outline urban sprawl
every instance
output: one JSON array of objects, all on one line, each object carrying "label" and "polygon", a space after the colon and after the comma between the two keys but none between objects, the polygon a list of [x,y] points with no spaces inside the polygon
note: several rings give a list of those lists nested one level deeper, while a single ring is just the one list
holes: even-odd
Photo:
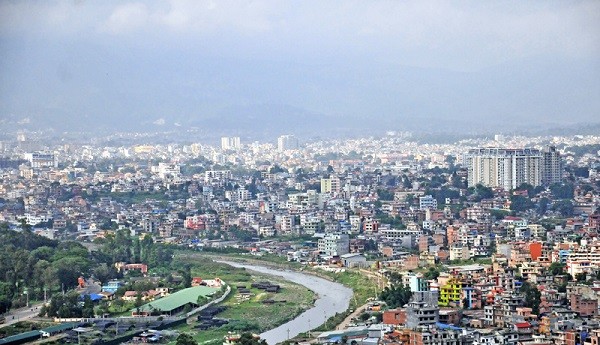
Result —
[{"label": "urban sprawl", "polygon": [[[4,314],[0,331],[0,344],[20,343],[46,337],[55,343],[105,341],[194,343],[206,332],[224,329],[218,343],[260,343],[256,334],[268,327],[253,319],[233,321],[221,314],[265,295],[260,307],[269,308],[296,302],[282,294],[292,287],[278,281],[246,281],[239,275],[231,278],[190,263],[195,256],[242,258],[334,279],[343,273],[367,276],[376,288],[361,296],[355,286],[353,305],[334,323],[289,339],[287,343],[404,344],[530,344],[599,345],[600,337],[600,136],[529,137],[496,135],[492,138],[466,139],[448,145],[412,141],[410,133],[389,132],[377,138],[301,141],[293,135],[283,135],[272,142],[246,142],[238,137],[223,137],[219,146],[196,143],[110,145],[106,144],[46,143],[33,133],[22,133],[0,143],[0,312]],[[31,322],[28,329],[2,333],[20,322]],[[186,325],[195,322],[191,333],[173,331]],[[17,321],[18,312],[33,312]],[[311,329],[325,322],[314,320]]]}]

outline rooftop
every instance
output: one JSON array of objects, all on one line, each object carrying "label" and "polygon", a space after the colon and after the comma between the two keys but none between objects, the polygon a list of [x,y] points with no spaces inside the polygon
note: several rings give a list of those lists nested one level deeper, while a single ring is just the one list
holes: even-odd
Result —
[{"label": "rooftop", "polygon": [[148,311],[153,310],[165,312],[169,312],[190,303],[193,304],[197,304],[198,297],[201,296],[207,297],[212,295],[220,289],[216,288],[213,288],[205,286],[197,286],[184,289],[165,297],[153,301],[140,307],[140,311]]}]

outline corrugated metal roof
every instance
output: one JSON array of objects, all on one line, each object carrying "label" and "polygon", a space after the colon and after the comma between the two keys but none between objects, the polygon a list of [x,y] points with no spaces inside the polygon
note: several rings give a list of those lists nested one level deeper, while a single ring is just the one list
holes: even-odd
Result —
[{"label": "corrugated metal roof", "polygon": [[41,332],[37,330],[35,331],[31,331],[11,336],[1,339],[0,340],[0,344],[22,343],[26,340],[32,340],[41,337]]},{"label": "corrugated metal roof", "polygon": [[153,310],[166,312],[174,310],[190,303],[196,304],[199,296],[209,296],[220,290],[217,288],[212,288],[204,286],[197,286],[184,289],[165,297],[155,300],[140,307],[140,310],[145,311]]}]

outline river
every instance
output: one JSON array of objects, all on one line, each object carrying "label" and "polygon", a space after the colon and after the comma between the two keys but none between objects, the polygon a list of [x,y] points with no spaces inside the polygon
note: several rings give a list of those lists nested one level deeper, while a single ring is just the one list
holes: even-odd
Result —
[{"label": "river", "polygon": [[287,280],[304,286],[316,293],[317,297],[314,307],[305,311],[294,319],[280,326],[260,334],[261,338],[265,339],[269,345],[273,345],[294,337],[299,334],[315,328],[321,325],[329,318],[337,313],[345,311],[348,307],[353,294],[352,290],[338,283],[333,282],[311,275],[289,270],[282,270],[249,264],[218,260],[234,267],[243,268],[257,272],[281,277]]}]

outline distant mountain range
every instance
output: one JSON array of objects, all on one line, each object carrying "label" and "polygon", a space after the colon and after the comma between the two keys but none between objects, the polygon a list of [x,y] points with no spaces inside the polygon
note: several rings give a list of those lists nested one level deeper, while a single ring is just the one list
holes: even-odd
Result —
[{"label": "distant mountain range", "polygon": [[127,131],[146,132],[185,131],[193,127],[208,136],[237,135],[255,138],[268,138],[287,133],[305,137],[326,137],[380,135],[386,131],[408,131],[416,133],[443,133],[466,135],[502,133],[562,133],[565,128],[590,132],[589,123],[597,124],[600,118],[600,80],[596,61],[544,61],[523,59],[477,71],[463,72],[406,66],[392,62],[380,63],[342,59],[336,64],[312,64],[300,62],[246,61],[218,59],[182,59],[175,52],[139,59],[145,53],[114,50],[101,51],[79,51],[69,47],[49,47],[43,59],[31,57],[19,62],[20,56],[7,56],[0,82],[0,131],[11,132],[22,130],[84,131],[98,134]]}]

